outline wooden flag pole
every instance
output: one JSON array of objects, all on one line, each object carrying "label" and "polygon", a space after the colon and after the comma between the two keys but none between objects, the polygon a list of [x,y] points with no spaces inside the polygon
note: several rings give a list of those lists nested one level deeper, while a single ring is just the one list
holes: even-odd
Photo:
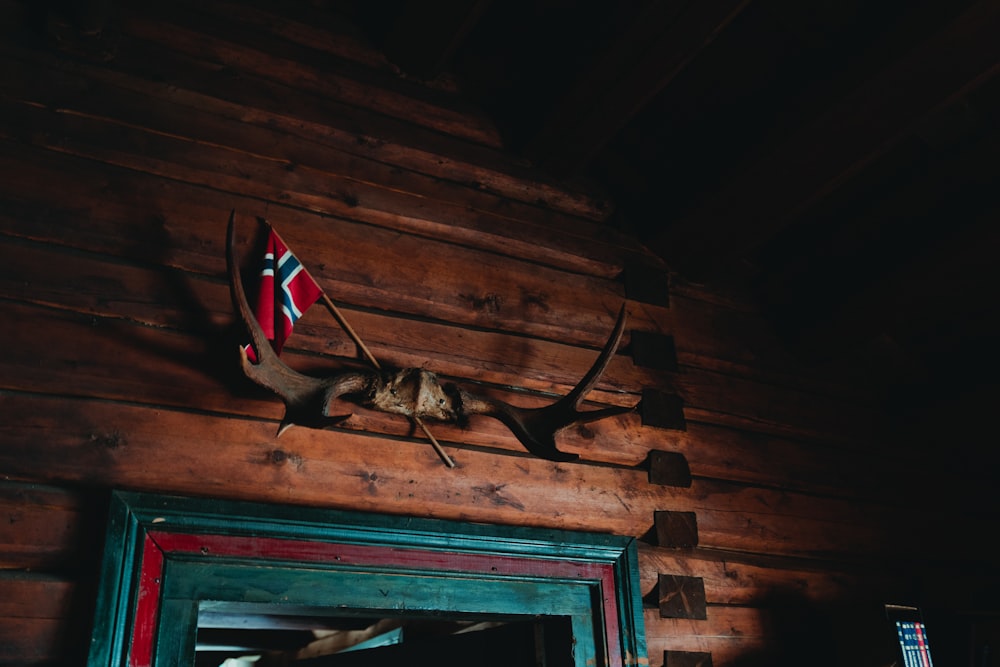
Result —
[{"label": "wooden flag pole", "polygon": [[[320,286],[323,303],[338,323],[345,331],[376,370],[381,370],[381,366],[377,360],[337,307]],[[414,414],[411,418],[427,437],[438,455],[448,468],[454,468],[455,464],[421,419]],[[302,268],[317,287],[319,284],[302,263]],[[280,238],[277,231],[273,232]],[[282,239],[283,244],[288,247]]]},{"label": "wooden flag pole", "polygon": [[[380,370],[381,366],[358,335],[353,329],[336,306],[321,288],[322,298],[328,310],[361,350],[364,355],[375,368]],[[413,414],[412,419],[421,429],[428,438],[436,452],[448,468],[454,468],[455,464],[421,419]]]}]

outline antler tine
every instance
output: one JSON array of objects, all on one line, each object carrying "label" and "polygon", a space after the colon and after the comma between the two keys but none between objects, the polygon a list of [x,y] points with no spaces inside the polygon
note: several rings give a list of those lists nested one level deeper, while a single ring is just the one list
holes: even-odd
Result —
[{"label": "antler tine", "polygon": [[501,401],[474,395],[461,391],[463,409],[466,414],[484,414],[492,416],[503,422],[530,452],[540,457],[555,461],[568,461],[576,459],[578,455],[560,451],[555,444],[555,434],[571,424],[585,423],[632,411],[635,407],[613,407],[587,411],[578,411],[579,404],[600,378],[616,352],[624,330],[626,313],[624,304],[618,314],[616,325],[600,355],[586,375],[571,392],[551,405],[541,408],[520,408]]},{"label": "antler tine", "polygon": [[346,394],[367,391],[376,374],[372,372],[347,372],[323,379],[313,377],[297,372],[282,361],[274,351],[251,309],[244,290],[235,246],[234,211],[230,215],[227,233],[227,260],[231,294],[234,305],[249,332],[258,363],[249,362],[245,349],[240,348],[242,368],[247,377],[281,397],[285,405],[285,415],[278,429],[278,436],[294,424],[319,428],[337,423],[346,419],[349,415],[331,416],[328,411],[333,400]]},{"label": "antler tine", "polygon": [[579,407],[580,402],[595,385],[603,374],[617,350],[624,331],[626,319],[626,311],[625,304],[622,304],[617,317],[616,324],[600,355],[588,372],[568,395],[553,405],[565,404],[574,410]]}]

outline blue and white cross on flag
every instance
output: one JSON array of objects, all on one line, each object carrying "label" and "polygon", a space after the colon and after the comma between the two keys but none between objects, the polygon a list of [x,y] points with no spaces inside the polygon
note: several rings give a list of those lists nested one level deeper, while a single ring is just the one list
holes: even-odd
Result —
[{"label": "blue and white cross on flag", "polygon": [[[275,231],[270,228],[263,264],[255,314],[260,325],[276,353],[280,354],[285,342],[291,334],[295,323],[312,304],[322,295],[322,291],[292,252],[287,247]],[[250,361],[257,362],[253,347],[247,346],[247,355]]]}]

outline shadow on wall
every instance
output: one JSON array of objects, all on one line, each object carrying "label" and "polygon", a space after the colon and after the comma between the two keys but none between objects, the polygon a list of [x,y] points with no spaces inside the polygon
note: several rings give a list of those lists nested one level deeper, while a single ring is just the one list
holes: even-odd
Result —
[{"label": "shadow on wall", "polygon": [[764,636],[769,638],[769,649],[744,656],[732,663],[732,667],[800,667],[805,664],[814,667],[891,667],[895,659],[888,626],[880,604],[876,602],[862,602],[819,604],[792,590],[781,590],[770,593],[758,603],[765,619]]}]

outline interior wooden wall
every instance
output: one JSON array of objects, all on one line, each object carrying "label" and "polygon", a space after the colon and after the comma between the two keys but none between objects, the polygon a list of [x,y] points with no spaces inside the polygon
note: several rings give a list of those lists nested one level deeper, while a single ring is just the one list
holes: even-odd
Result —
[{"label": "interior wooden wall", "polygon": [[[80,33],[70,19],[10,0],[0,0],[0,174],[0,307],[5,324],[0,359],[0,663],[81,662],[86,652],[107,491],[122,488],[498,523],[610,532],[641,537],[640,560],[650,665],[715,664],[803,664],[876,665],[888,661],[878,602],[955,595],[936,576],[978,549],[976,523],[951,496],[924,497],[911,486],[942,474],[885,448],[876,412],[843,369],[818,374],[784,357],[755,312],[738,301],[676,279],[666,306],[629,296],[627,273],[652,260],[627,238],[601,226],[611,208],[597,194],[560,187],[505,153],[492,126],[447,86],[427,86],[400,76],[358,33],[324,15],[282,21],[262,9],[234,14],[226,1],[140,3],[122,8],[99,37]],[[630,334],[593,398],[607,404],[634,404],[648,388],[682,400],[686,430],[652,427],[637,413],[569,430],[558,441],[582,460],[557,464],[529,456],[499,423],[478,417],[466,428],[431,425],[458,467],[449,470],[404,419],[359,410],[341,428],[323,432],[295,429],[275,439],[280,402],[242,377],[225,275],[224,232],[233,209],[248,267],[261,217],[275,225],[383,363],[420,366],[529,406],[566,392],[590,366],[625,301]],[[301,320],[285,355],[298,368],[329,371],[358,351],[319,305]],[[705,587],[706,618],[662,617],[658,605],[660,574]],[[674,337],[678,367],[664,370],[633,363],[632,331]],[[664,547],[654,528],[656,512],[694,513],[698,547]],[[647,461],[652,450],[683,454],[691,469],[691,486],[652,484]],[[666,297],[667,271],[651,274]]]}]

